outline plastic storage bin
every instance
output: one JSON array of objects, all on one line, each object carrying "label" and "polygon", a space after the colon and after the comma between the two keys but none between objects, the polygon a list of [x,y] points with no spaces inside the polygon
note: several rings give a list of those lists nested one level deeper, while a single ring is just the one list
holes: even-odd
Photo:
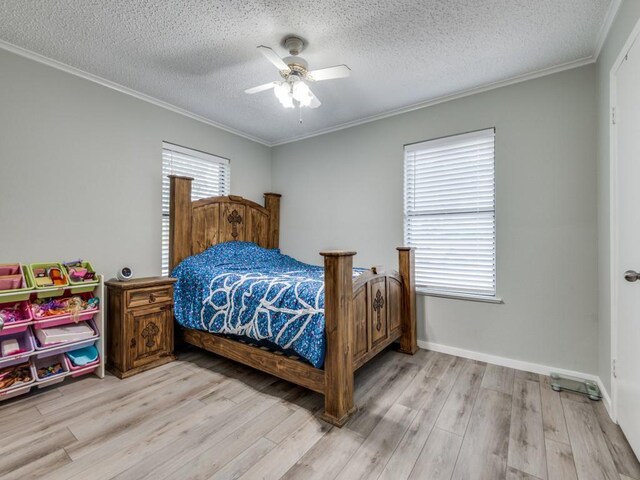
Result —
[{"label": "plastic storage bin", "polygon": [[[37,317],[38,307],[34,304],[32,307],[34,328],[39,329],[57,326],[91,320],[95,314],[99,312],[99,308],[83,310],[74,315],[69,313],[44,317]],[[74,295],[68,289],[62,297],[56,297],[57,301],[74,296],[78,296],[86,301],[95,297],[92,293],[83,293]]]},{"label": "plastic storage bin", "polygon": [[0,351],[0,368],[11,366],[24,362],[35,350],[35,342],[31,331],[29,328],[22,332],[0,336],[0,342],[12,339],[16,339],[22,352],[14,355],[2,356]]},{"label": "plastic storage bin", "polygon": [[65,353],[65,361],[67,362],[67,366],[70,372],[72,377],[77,377],[94,372],[100,364],[100,356],[94,361],[86,364],[82,366],[75,366]]},{"label": "plastic storage bin", "polygon": [[18,263],[14,263],[16,264],[0,264],[0,277],[5,276],[14,275],[18,274],[22,275],[21,265]]},{"label": "plastic storage bin", "polygon": [[[38,298],[50,297],[63,295],[65,287],[69,286],[68,276],[67,276],[66,272],[60,263],[52,262],[47,263],[34,263],[30,264],[28,270],[35,289],[39,291],[37,294]],[[47,271],[52,268],[59,269],[61,277],[59,284],[47,285],[38,285],[38,277],[37,272],[41,270]]]},{"label": "plastic storage bin", "polygon": [[14,274],[12,275],[4,275],[0,276],[0,291],[13,290],[20,288],[22,286],[23,278],[22,274]]},{"label": "plastic storage bin", "polygon": [[99,281],[98,275],[96,273],[90,262],[84,261],[80,263],[81,267],[94,274],[94,278],[90,280],[84,280],[73,278],[75,277],[68,272],[74,268],[63,264],[63,266],[68,277],[69,283],[72,287],[71,292],[75,294],[86,292],[92,292],[95,288]]},{"label": "plastic storage bin", "polygon": [[[32,322],[33,319],[29,301],[20,301],[18,302],[0,303],[0,319],[3,320],[0,324],[0,337],[14,333],[24,332]],[[12,321],[10,321],[6,318],[2,319],[2,311],[19,312],[20,319]]]},{"label": "plastic storage bin", "polygon": [[94,335],[90,338],[84,339],[79,341],[71,342],[67,342],[46,346],[41,346],[36,338],[34,340],[37,359],[44,358],[76,349],[94,344],[99,336],[98,330],[93,320],[85,322],[93,329]]},{"label": "plastic storage bin", "polygon": [[[0,281],[0,302],[11,302],[24,301],[29,299],[29,291],[33,289],[33,284],[26,268],[19,264],[0,264],[0,279],[5,278],[4,282]],[[19,279],[16,285],[15,279]]]},{"label": "plastic storage bin", "polygon": [[28,393],[31,389],[35,382],[35,373],[32,364],[27,362],[23,362],[25,367],[29,367],[30,375],[31,379],[26,382],[22,382],[18,384],[15,384],[3,389],[0,389],[0,401],[15,397],[24,394]]},{"label": "plastic storage bin", "polygon": [[76,324],[69,324],[60,326],[34,330],[34,335],[39,345],[46,346],[48,347],[63,343],[72,343],[88,339],[92,337],[94,333],[92,328],[85,322],[80,322]]},{"label": "plastic storage bin", "polygon": [[[64,354],[59,354],[57,355],[43,358],[35,359],[33,363],[33,368],[35,375],[36,385],[41,388],[47,386],[58,383],[63,381],[65,376],[69,375],[69,368],[66,360]],[[44,368],[56,364],[60,364],[62,371],[56,374],[48,376],[40,376],[38,371],[40,368]]]},{"label": "plastic storage bin", "polygon": [[14,290],[23,287],[23,276],[20,264],[0,264],[0,291]]}]

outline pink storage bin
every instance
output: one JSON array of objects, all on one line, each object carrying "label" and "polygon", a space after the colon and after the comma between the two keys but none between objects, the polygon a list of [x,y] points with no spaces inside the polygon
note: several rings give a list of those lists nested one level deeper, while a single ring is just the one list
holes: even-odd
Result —
[{"label": "pink storage bin", "polygon": [[18,302],[9,302],[0,304],[0,312],[4,309],[17,310],[21,313],[21,319],[10,322],[5,321],[4,325],[0,327],[0,337],[14,333],[24,332],[32,322],[32,314],[29,301],[22,301]]},{"label": "pink storage bin", "polygon": [[35,329],[41,329],[51,327],[59,326],[67,324],[78,323],[84,321],[88,321],[92,319],[99,310],[100,309],[95,309],[91,310],[86,310],[74,317],[70,315],[66,315],[53,317],[47,317],[46,319],[38,320],[34,320],[33,323]]},{"label": "pink storage bin", "polygon": [[0,264],[0,276],[15,275],[22,275],[22,270],[21,272],[20,264]]},{"label": "pink storage bin", "polygon": [[65,353],[65,361],[67,362],[67,366],[70,372],[72,377],[77,377],[94,372],[100,364],[100,356],[95,361],[82,366],[74,366],[70,359],[69,359]]},{"label": "pink storage bin", "polygon": [[31,389],[35,382],[36,375],[32,364],[29,365],[31,372],[31,381],[23,383],[17,385],[13,385],[9,387],[4,389],[0,389],[0,401],[7,400],[14,397],[24,394],[28,393]]},{"label": "pink storage bin", "polygon": [[26,331],[11,334],[0,337],[0,342],[10,339],[17,339],[20,349],[24,351],[17,354],[5,356],[0,355],[0,368],[11,366],[24,362],[35,350],[35,345],[34,338],[30,329],[28,327]]},{"label": "pink storage bin", "polygon": [[[36,385],[40,388],[62,382],[69,373],[69,368],[64,354],[57,354],[59,355],[43,358],[35,359],[33,363],[33,371],[35,376]],[[63,369],[62,373],[46,377],[38,377],[38,368],[45,367],[56,363],[60,363]]]},{"label": "pink storage bin", "polygon": [[[21,277],[17,287],[9,290],[0,290],[3,302],[13,302],[29,300],[31,294],[30,290],[33,289],[33,284],[27,270],[19,264],[0,264],[0,271],[7,273],[8,272],[16,272],[11,274],[12,276]],[[11,285],[15,284],[15,280],[10,280]],[[0,278],[3,277],[1,274]]]},{"label": "pink storage bin", "polygon": [[[57,326],[91,320],[95,314],[99,312],[99,308],[82,311],[75,316],[69,314],[65,314],[38,318],[36,315],[37,308],[34,304],[32,308],[33,314],[33,320],[34,328],[39,329]],[[95,296],[91,293],[83,293],[77,295],[65,294],[65,296],[61,298],[56,298],[59,300],[73,296],[79,296],[85,301]]]},{"label": "pink storage bin", "polygon": [[0,401],[8,400],[8,399],[12,398],[28,393],[31,389],[35,381],[32,378],[32,381],[26,384],[22,384],[11,388],[0,390]]},{"label": "pink storage bin", "polygon": [[46,358],[58,354],[77,349],[94,344],[99,336],[99,332],[93,320],[86,322],[94,332],[94,336],[78,341],[61,343],[45,346],[41,346],[36,337],[34,340],[36,355],[37,359]]},{"label": "pink storage bin", "polygon": [[0,293],[4,293],[8,291],[27,288],[28,286],[25,279],[23,270],[20,264],[0,264]]},{"label": "pink storage bin", "polygon": [[14,275],[8,275],[0,276],[0,291],[8,290],[12,290],[16,289],[21,288],[23,282],[23,278],[21,274],[16,274]]}]

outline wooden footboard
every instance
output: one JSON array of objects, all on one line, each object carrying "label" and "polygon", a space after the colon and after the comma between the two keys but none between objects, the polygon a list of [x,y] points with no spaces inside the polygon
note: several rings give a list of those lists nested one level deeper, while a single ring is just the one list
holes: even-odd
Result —
[{"label": "wooden footboard", "polygon": [[[353,258],[355,251],[323,251],[325,269],[325,299],[326,351],[324,369],[316,369],[307,363],[213,334],[191,329],[176,329],[186,342],[316,391],[325,395],[325,419],[335,425],[342,426],[355,407],[353,398],[354,372],[391,343],[399,340],[401,352],[412,354],[417,350],[416,335],[414,270],[414,251],[407,247],[399,247],[399,272],[374,268],[353,278]],[[265,207],[238,196],[213,197],[191,202],[191,178],[170,176],[170,269],[189,256],[200,253],[213,244],[236,240],[253,242],[265,248],[279,248],[279,216],[280,194],[265,193]]]},{"label": "wooden footboard", "polygon": [[399,340],[403,352],[413,354],[417,349],[416,331],[414,271],[413,267],[414,251],[407,247],[399,247],[400,272],[388,271],[375,267],[353,278],[353,258],[355,251],[329,251],[321,252],[325,260],[325,317],[327,344],[325,360],[325,411],[322,418],[339,427],[344,424],[354,409],[353,392],[353,377],[355,371],[392,343]]}]

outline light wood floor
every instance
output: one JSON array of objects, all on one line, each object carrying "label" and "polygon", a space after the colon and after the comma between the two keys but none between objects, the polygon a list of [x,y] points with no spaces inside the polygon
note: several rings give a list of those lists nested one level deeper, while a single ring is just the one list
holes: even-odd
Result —
[{"label": "light wood floor", "polygon": [[357,412],[343,429],[333,428],[316,417],[322,406],[322,396],[203,352],[182,353],[180,360],[125,380],[88,378],[0,404],[0,478],[5,479],[217,479],[333,479],[525,479],[581,479],[640,480],[640,466],[618,427],[610,421],[601,402],[593,403],[579,396],[551,391],[546,377],[423,350],[413,357],[387,351],[359,371],[356,376]]}]

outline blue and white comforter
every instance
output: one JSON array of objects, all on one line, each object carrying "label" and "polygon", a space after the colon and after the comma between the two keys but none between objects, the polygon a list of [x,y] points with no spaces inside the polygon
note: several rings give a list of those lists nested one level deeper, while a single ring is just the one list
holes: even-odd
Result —
[{"label": "blue and white comforter", "polygon": [[173,271],[171,275],[179,280],[175,285],[175,318],[184,327],[222,334],[235,335],[273,344],[285,350],[294,352],[318,368],[323,367],[325,352],[324,282],[324,268],[303,263],[280,253],[278,249],[268,250],[248,242],[230,242],[212,246],[202,253],[185,259]]}]

